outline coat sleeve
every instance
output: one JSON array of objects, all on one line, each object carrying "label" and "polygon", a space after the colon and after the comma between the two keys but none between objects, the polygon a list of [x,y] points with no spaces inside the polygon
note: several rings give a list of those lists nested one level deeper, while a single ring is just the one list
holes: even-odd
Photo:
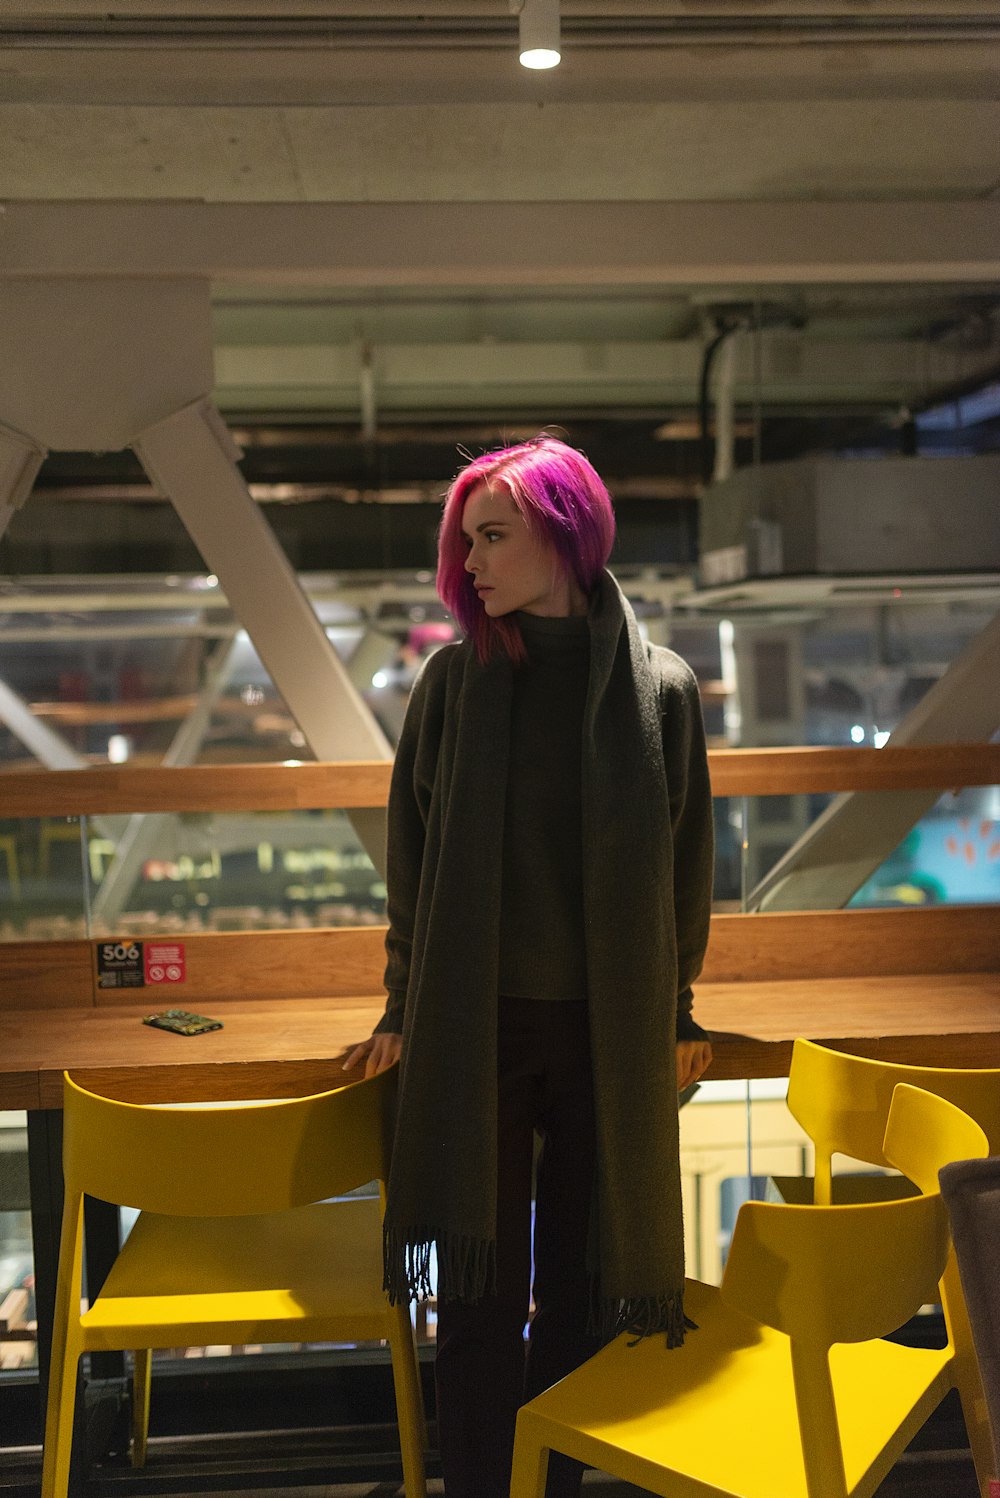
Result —
[{"label": "coat sleeve", "polygon": [[402,1033],[426,833],[440,733],[440,711],[443,694],[443,660],[450,647],[445,647],[428,659],[413,686],[395,756],[388,800],[386,825],[387,839],[386,862],[387,907],[386,964],[384,982],[387,992],[386,1008],[373,1033]]},{"label": "coat sleeve", "polygon": [[701,969],[707,944],[713,885],[714,828],[704,726],[696,678],[684,662],[671,654],[671,668],[664,676],[661,696],[663,741],[673,839],[674,875],[674,907],[678,957],[677,1039],[704,1039],[708,1034],[694,1021],[692,986]]}]

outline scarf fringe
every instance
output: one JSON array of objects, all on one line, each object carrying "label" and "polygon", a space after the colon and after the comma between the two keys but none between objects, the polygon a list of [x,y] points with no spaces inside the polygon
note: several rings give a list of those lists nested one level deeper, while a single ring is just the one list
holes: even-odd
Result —
[{"label": "scarf fringe", "polygon": [[697,1325],[684,1314],[683,1290],[667,1296],[632,1297],[625,1299],[609,1299],[601,1297],[596,1285],[596,1280],[592,1280],[588,1328],[588,1333],[595,1336],[605,1345],[623,1332],[631,1334],[630,1348],[646,1337],[665,1334],[667,1348],[674,1349],[684,1344],[686,1330],[697,1330]]},{"label": "scarf fringe", "polygon": [[473,1303],[496,1291],[496,1246],[494,1241],[421,1227],[410,1231],[402,1231],[383,1225],[384,1288],[392,1305],[428,1300],[434,1293],[431,1283],[431,1253],[436,1248],[437,1259],[437,1295],[439,1299],[453,1299]]}]

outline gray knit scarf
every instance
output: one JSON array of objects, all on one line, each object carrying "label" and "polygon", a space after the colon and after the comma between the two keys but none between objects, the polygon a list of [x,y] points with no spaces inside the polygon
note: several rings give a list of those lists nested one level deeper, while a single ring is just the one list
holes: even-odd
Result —
[{"label": "gray knit scarf", "polygon": [[[590,669],[582,742],[583,848],[588,1002],[597,1126],[597,1160],[588,1261],[591,1278],[591,1325],[605,1340],[623,1329],[641,1336],[663,1331],[671,1347],[684,1341],[684,1267],[674,1044],[677,996],[677,944],[674,926],[672,842],[657,684],[633,614],[612,575],[605,571],[589,603]],[[506,658],[481,665],[469,642],[447,652],[445,684],[430,733],[439,734],[413,934],[396,1130],[385,1218],[385,1286],[394,1303],[430,1295],[430,1252],[436,1244],[439,1296],[475,1301],[495,1288],[498,940],[502,855],[513,667]]]}]

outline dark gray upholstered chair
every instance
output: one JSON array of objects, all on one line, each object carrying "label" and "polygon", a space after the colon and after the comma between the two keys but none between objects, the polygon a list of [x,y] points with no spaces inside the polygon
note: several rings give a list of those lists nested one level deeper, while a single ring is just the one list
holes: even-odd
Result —
[{"label": "dark gray upholstered chair", "polygon": [[940,1173],[941,1190],[950,1218],[954,1247],[986,1399],[994,1452],[994,1477],[1000,1477],[1000,1155],[989,1158],[955,1162],[944,1167]]}]

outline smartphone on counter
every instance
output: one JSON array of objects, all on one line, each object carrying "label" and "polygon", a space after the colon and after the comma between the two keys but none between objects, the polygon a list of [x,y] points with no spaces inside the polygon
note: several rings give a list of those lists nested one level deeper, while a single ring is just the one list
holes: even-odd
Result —
[{"label": "smartphone on counter", "polygon": [[142,1022],[147,1025],[183,1035],[196,1035],[224,1028],[221,1021],[180,1009],[171,1009],[166,1011],[145,1017]]}]

